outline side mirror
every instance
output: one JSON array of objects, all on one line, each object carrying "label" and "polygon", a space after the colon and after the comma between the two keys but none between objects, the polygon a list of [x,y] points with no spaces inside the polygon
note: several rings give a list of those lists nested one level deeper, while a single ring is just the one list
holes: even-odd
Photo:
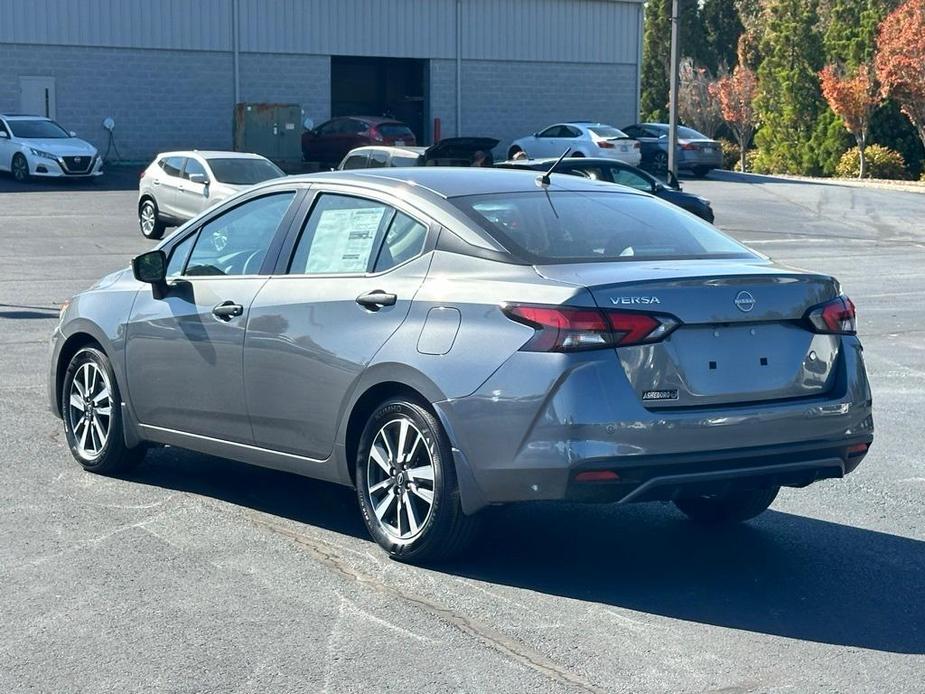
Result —
[{"label": "side mirror", "polygon": [[193,173],[189,175],[189,180],[193,183],[205,185],[209,185],[210,182],[206,174],[202,173]]},{"label": "side mirror", "polygon": [[70,138],[71,137],[76,137],[77,135],[78,134],[74,131],[69,131]]},{"label": "side mirror", "polygon": [[133,274],[136,280],[152,285],[152,293],[155,299],[161,299],[166,294],[167,286],[166,278],[167,266],[167,255],[161,250],[157,249],[136,256],[132,261]]}]

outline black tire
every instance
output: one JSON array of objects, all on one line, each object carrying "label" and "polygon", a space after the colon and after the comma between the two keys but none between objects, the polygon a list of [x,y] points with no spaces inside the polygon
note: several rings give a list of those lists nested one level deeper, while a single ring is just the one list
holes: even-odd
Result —
[{"label": "black tire", "polygon": [[582,158],[585,156],[582,152],[578,151],[574,151],[576,152],[570,152],[568,156],[568,157],[575,158]]},{"label": "black tire", "polygon": [[28,182],[31,177],[28,166],[28,163],[24,155],[18,153],[13,156],[11,164],[11,172],[12,176],[17,182],[22,183]]},{"label": "black tire", "polygon": [[779,486],[762,489],[732,492],[723,495],[683,498],[675,500],[675,506],[693,521],[704,524],[717,525],[743,522],[760,515],[772,504],[779,491]]},{"label": "black tire", "polygon": [[145,198],[139,206],[139,228],[142,234],[147,238],[153,240],[161,240],[167,225],[160,219],[158,206],[153,198]]},{"label": "black tire", "polygon": [[705,178],[713,168],[709,167],[697,167],[693,169],[694,176],[700,178]]},{"label": "black tire", "polygon": [[[129,449],[125,444],[122,425],[121,395],[108,357],[97,347],[86,347],[81,349],[72,357],[64,377],[60,397],[66,440],[73,456],[86,470],[99,474],[114,475],[128,471],[142,461],[147,447],[143,444]],[[100,422],[104,422],[107,416],[101,414],[108,400],[109,412],[105,440],[97,434],[90,422],[81,422],[88,407],[88,398],[93,400],[94,390],[89,388],[89,393],[83,400],[83,410],[72,405],[71,395],[76,392],[73,385],[76,378],[80,384],[86,373],[85,368],[98,369],[96,376],[105,375],[103,385],[109,389],[109,398],[100,400],[94,405]],[[88,437],[91,441],[96,435],[101,443],[93,452],[87,450],[85,442]]]},{"label": "black tire", "polygon": [[652,170],[657,173],[663,173],[668,171],[668,156],[666,152],[658,151],[652,157],[650,165]]},{"label": "black tire", "polygon": [[[373,539],[394,559],[411,563],[435,562],[459,555],[471,544],[478,526],[477,518],[463,514],[450,444],[438,420],[423,404],[404,396],[388,400],[377,407],[368,420],[359,443],[356,464],[356,484],[359,502],[364,521]],[[395,428],[404,418],[414,427],[421,440],[406,439],[406,449],[411,449],[413,457],[402,463],[403,454],[395,437]],[[377,466],[371,453],[375,442],[379,451],[385,452],[381,436],[389,436],[390,430],[392,443],[388,450],[396,449],[397,455],[388,454],[387,465],[396,473],[389,476],[382,465]],[[420,519],[423,501],[418,491],[408,491],[412,488],[431,493],[432,503],[422,523]],[[416,479],[407,472],[408,468],[421,470],[428,462],[431,466],[432,482],[423,477]],[[402,517],[407,525],[414,516],[419,530],[407,537],[401,537]],[[370,488],[387,484],[385,491],[370,492]],[[372,475],[377,475],[379,480],[370,484]],[[396,519],[395,526],[387,524],[392,517]],[[378,517],[377,508],[386,508]],[[412,510],[401,513],[409,504]],[[398,490],[404,484],[405,490]],[[432,483],[432,489],[425,488]],[[380,495],[373,499],[373,493]]]}]

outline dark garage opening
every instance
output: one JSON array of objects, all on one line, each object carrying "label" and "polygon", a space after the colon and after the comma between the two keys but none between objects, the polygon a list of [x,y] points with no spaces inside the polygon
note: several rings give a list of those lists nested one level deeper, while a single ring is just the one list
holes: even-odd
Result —
[{"label": "dark garage opening", "polygon": [[427,61],[416,59],[378,58],[343,56],[332,56],[331,61],[331,117],[354,115],[383,116],[393,117],[407,124],[414,133],[419,143],[425,143],[428,134],[426,109]]}]

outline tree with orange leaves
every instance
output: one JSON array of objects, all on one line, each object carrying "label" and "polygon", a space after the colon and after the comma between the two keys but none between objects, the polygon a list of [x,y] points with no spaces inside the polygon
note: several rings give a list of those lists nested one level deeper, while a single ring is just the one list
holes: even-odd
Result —
[{"label": "tree with orange leaves", "polygon": [[832,111],[842,119],[846,128],[855,138],[859,152],[859,178],[864,178],[867,171],[865,153],[872,115],[880,100],[872,66],[864,63],[852,74],[846,74],[835,65],[828,65],[819,73],[822,93]]},{"label": "tree with orange leaves", "polygon": [[882,94],[895,100],[916,129],[920,140],[925,146],[925,0],[907,0],[887,16],[880,25],[878,36],[878,48],[875,58],[877,77],[881,84]]},{"label": "tree with orange leaves", "polygon": [[740,166],[742,171],[746,172],[746,153],[757,124],[757,114],[754,104],[758,89],[757,78],[754,72],[741,63],[732,73],[725,76],[710,85],[709,91],[719,102],[723,119],[734,133],[740,147]]}]

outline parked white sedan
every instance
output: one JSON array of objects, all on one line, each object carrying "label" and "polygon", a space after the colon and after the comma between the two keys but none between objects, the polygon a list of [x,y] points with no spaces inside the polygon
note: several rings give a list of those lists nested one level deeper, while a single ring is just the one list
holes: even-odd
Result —
[{"label": "parked white sedan", "polygon": [[555,124],[531,135],[514,141],[508,151],[508,159],[516,159],[521,151],[530,159],[558,157],[568,149],[570,157],[601,157],[619,160],[634,166],[638,165],[641,159],[640,143],[611,125],[586,121],[574,121]]},{"label": "parked white sedan", "polygon": [[142,172],[139,187],[138,212],[140,229],[145,238],[160,239],[167,227],[181,224],[218,202],[250,186],[267,180],[284,176],[284,172],[269,160],[257,154],[226,151],[202,151],[195,150],[162,153]]},{"label": "parked white sedan", "polygon": [[87,178],[102,175],[102,160],[93,146],[65,129],[53,120],[39,116],[0,114],[0,170],[9,171],[17,182],[24,182],[33,177],[62,178]]}]

